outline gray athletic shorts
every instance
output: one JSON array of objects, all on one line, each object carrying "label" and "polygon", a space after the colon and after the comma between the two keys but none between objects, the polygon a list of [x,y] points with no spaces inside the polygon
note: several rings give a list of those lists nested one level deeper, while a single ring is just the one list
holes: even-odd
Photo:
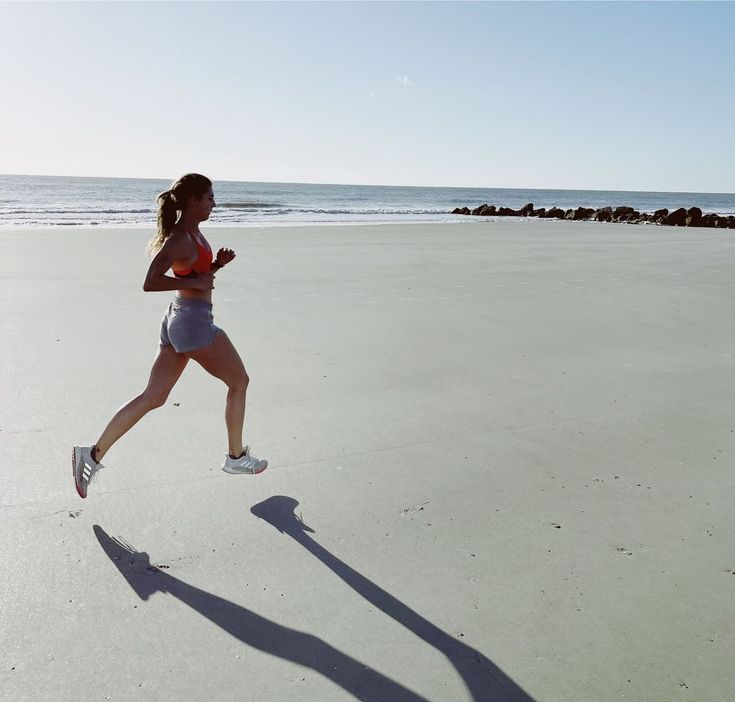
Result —
[{"label": "gray athletic shorts", "polygon": [[184,298],[177,295],[169,306],[162,319],[160,333],[160,345],[172,345],[177,353],[186,353],[207,346],[212,343],[216,334],[222,330],[213,324],[212,303],[200,299]]}]

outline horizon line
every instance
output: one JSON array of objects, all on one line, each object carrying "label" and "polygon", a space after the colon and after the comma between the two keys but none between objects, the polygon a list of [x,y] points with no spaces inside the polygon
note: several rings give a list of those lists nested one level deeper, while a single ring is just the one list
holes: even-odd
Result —
[{"label": "horizon line", "polygon": [[[364,183],[338,183],[299,181],[270,181],[219,179],[212,178],[212,182],[254,184],[281,185],[309,185],[400,188],[476,190],[516,190],[541,191],[615,192],[628,193],[706,194],[713,195],[731,195],[735,196],[735,192],[717,191],[664,190],[650,190],[607,188],[550,187],[544,188],[538,187],[457,185],[453,186],[441,185],[416,185]],[[0,173],[0,177],[32,177],[55,178],[103,179],[116,180],[147,180],[172,182],[170,178],[143,176],[103,176],[95,175],[20,173]]]}]

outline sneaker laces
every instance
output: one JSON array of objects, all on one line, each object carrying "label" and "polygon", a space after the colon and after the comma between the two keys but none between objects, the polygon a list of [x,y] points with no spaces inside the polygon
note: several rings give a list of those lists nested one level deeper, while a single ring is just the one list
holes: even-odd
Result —
[{"label": "sneaker laces", "polygon": [[97,466],[90,466],[90,476],[88,482],[89,485],[95,480],[99,472],[104,466],[100,464],[95,465]]},{"label": "sneaker laces", "polygon": [[88,471],[88,477],[86,477],[86,483],[88,487],[96,478],[98,473],[104,466],[99,463],[92,465],[85,461],[83,470],[82,471],[82,483],[85,479],[85,475]]},{"label": "sneaker laces", "polygon": [[257,464],[261,463],[263,459],[257,457],[252,454],[250,450],[250,446],[248,446],[245,455],[253,464]]}]

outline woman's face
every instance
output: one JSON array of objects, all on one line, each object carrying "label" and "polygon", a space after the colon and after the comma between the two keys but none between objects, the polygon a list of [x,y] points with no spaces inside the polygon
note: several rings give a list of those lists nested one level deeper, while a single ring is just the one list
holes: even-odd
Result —
[{"label": "woman's face", "polygon": [[216,204],[212,187],[210,187],[208,191],[204,193],[202,197],[198,200],[195,198],[192,199],[192,206],[198,220],[203,221],[207,220]]}]

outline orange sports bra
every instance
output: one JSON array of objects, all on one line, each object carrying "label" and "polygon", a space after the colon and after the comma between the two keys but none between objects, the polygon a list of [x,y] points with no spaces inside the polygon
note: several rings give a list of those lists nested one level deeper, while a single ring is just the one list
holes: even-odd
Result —
[{"label": "orange sports bra", "polygon": [[205,247],[199,238],[190,233],[189,234],[197,245],[198,253],[198,258],[190,269],[181,269],[177,270],[172,268],[172,271],[176,277],[183,278],[192,278],[197,277],[199,273],[209,272],[213,259],[212,251],[208,244]]}]

